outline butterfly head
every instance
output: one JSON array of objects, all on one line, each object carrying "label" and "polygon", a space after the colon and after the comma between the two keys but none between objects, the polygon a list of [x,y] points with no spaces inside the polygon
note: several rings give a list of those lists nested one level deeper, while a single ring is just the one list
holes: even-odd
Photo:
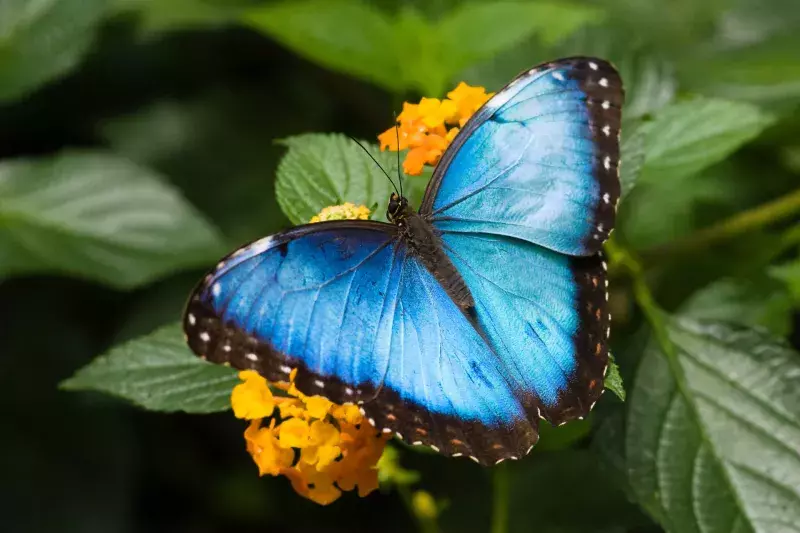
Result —
[{"label": "butterfly head", "polygon": [[396,193],[391,193],[387,211],[387,217],[389,221],[395,224],[399,224],[407,216],[408,210],[408,202],[406,198]]}]

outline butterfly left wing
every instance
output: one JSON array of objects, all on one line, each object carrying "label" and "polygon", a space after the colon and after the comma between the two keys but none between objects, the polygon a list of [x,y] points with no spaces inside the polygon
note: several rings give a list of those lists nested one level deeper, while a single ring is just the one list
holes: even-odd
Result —
[{"label": "butterfly left wing", "polygon": [[244,247],[221,261],[191,295],[184,317],[184,327],[191,350],[211,361],[257,371],[271,382],[287,381],[291,370],[297,369],[295,384],[303,394],[320,394],[337,403],[361,403],[368,420],[380,430],[393,432],[408,442],[431,445],[443,453],[472,456],[485,464],[525,454],[538,439],[538,420],[528,420],[499,363],[461,309],[449,297],[444,288],[396,236],[396,226],[368,221],[336,221],[301,226]]},{"label": "butterfly left wing", "polygon": [[569,58],[541,65],[517,77],[488,101],[465,125],[442,157],[426,190],[420,213],[443,231],[485,233],[515,237],[568,255],[585,256],[596,254],[614,226],[616,204],[619,197],[619,136],[623,95],[621,81],[615,69],[605,61],[593,58]]}]

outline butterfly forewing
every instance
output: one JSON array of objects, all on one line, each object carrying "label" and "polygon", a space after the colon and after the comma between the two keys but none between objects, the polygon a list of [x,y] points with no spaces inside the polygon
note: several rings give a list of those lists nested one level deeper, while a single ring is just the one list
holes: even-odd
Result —
[{"label": "butterfly forewing", "polygon": [[522,407],[507,382],[502,365],[494,359],[483,338],[429,270],[396,238],[394,226],[372,222],[343,221],[302,226],[251,244],[220,262],[191,296],[183,322],[190,348],[211,361],[257,371],[271,381],[288,381],[290,373],[296,369],[295,385],[307,395],[320,394],[339,404],[349,402],[361,405],[368,420],[380,431],[390,432],[409,442],[430,445],[445,453],[476,457],[485,463],[522,455],[537,439],[536,421],[529,422]]},{"label": "butterfly forewing", "polygon": [[614,226],[616,205],[619,197],[619,136],[623,95],[620,77],[608,62],[591,58],[571,58],[541,65],[521,74],[493,97],[470,119],[443,156],[426,191],[420,214],[431,219],[436,227],[444,231],[487,233],[516,237],[564,254],[585,256],[597,253]]}]

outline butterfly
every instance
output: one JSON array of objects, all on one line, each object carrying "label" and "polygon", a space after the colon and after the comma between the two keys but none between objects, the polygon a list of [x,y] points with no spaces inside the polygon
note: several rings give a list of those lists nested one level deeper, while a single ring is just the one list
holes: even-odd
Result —
[{"label": "butterfly", "polygon": [[357,403],[371,426],[411,444],[423,444],[441,453],[489,464],[525,456],[538,441],[540,418],[555,425],[587,415],[601,394],[608,361],[609,315],[605,264],[601,248],[614,226],[619,194],[619,139],[623,90],[619,74],[607,61],[578,56],[542,64],[518,75],[470,118],[441,157],[417,212],[400,194],[392,193],[385,222],[362,220],[342,220],[303,225],[258,240],[224,257],[193,291],[184,313],[183,326],[190,349],[211,361],[256,371],[272,382],[286,381],[295,368],[295,386],[306,395],[321,395],[336,403]]}]

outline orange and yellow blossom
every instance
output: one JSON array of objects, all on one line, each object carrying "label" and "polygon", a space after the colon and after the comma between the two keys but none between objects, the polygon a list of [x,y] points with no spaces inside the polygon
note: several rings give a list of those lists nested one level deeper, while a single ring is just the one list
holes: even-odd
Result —
[{"label": "orange and yellow blossom", "polygon": [[411,175],[421,175],[425,165],[435,166],[448,146],[466,122],[494,93],[487,93],[483,87],[472,87],[462,82],[456,88],[448,93],[446,99],[422,98],[418,104],[404,103],[403,110],[397,117],[398,126],[390,128],[378,136],[381,150],[409,150],[403,163],[404,173]]},{"label": "orange and yellow blossom", "polygon": [[[247,449],[258,467],[260,475],[286,476],[297,493],[325,506],[340,497],[342,492],[357,489],[359,496],[366,496],[378,487],[377,463],[388,439],[364,420],[358,408],[353,405],[339,406],[322,397],[304,395],[295,388],[293,381],[297,370],[292,372],[289,383],[272,384],[288,396],[273,395],[266,380],[255,371],[248,370],[238,373],[243,382],[234,388],[231,401],[236,417],[251,420],[244,433]],[[267,424],[264,418],[271,418]]]}]

